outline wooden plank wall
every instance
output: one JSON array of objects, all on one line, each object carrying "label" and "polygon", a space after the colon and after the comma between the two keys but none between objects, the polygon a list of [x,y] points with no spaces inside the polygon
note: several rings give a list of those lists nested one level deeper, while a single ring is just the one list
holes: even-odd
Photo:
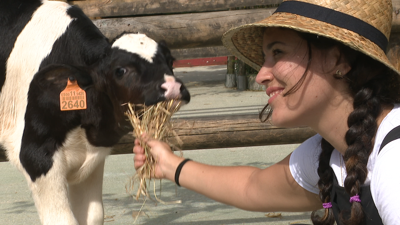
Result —
[{"label": "wooden plank wall", "polygon": [[[155,40],[165,40],[178,60],[193,57],[207,57],[218,56],[229,54],[222,46],[221,40],[222,34],[230,28],[244,24],[258,21],[273,13],[276,5],[282,2],[282,0],[253,0],[249,1],[241,0],[205,0],[201,1],[191,0],[88,0],[84,1],[69,1],[70,3],[75,4],[82,8],[85,13],[94,19],[93,21],[108,38],[113,39],[122,31],[145,33]],[[393,6],[393,19],[392,34],[389,45],[388,56],[395,65],[400,69],[400,63],[398,62],[400,33],[400,0],[392,0]],[[207,47],[200,55],[198,50],[190,51],[191,47],[199,49]],[[187,54],[193,51],[193,55]],[[257,8],[255,9],[245,9],[247,8]],[[256,9],[260,6],[264,7]]]},{"label": "wooden plank wall", "polygon": [[262,19],[267,15],[271,14],[273,10],[260,10],[256,13],[252,10],[235,10],[233,9],[275,6],[282,0],[254,0],[250,1],[238,0],[208,0],[204,1],[184,0],[116,0],[111,2],[108,0],[99,0],[97,1],[72,1],[71,3],[75,4],[82,8],[85,13],[94,19],[94,22],[107,37],[111,40],[123,31],[145,33],[156,41],[165,40],[171,49],[173,54],[176,59],[200,58],[204,57],[225,56],[230,53],[222,46],[221,38],[222,34],[227,30],[238,25],[254,22]]}]

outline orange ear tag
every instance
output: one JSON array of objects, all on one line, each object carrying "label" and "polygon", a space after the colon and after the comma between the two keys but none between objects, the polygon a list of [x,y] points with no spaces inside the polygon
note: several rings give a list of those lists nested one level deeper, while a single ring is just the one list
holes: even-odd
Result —
[{"label": "orange ear tag", "polygon": [[60,93],[60,105],[61,111],[80,110],[86,109],[87,107],[86,96],[86,92],[79,87],[76,80],[72,81],[71,82],[69,78],[68,81],[66,88]]}]

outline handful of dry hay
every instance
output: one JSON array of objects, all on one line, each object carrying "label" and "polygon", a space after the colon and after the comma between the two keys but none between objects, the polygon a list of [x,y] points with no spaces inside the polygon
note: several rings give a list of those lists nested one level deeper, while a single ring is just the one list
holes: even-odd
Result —
[{"label": "handful of dry hay", "polygon": [[[168,101],[164,101],[152,106],[145,106],[141,105],[136,107],[140,110],[135,109],[135,105],[128,103],[129,110],[126,114],[132,123],[134,129],[133,133],[134,137],[139,137],[144,133],[155,139],[163,141],[172,133],[172,125],[170,122],[172,115],[180,109],[181,103],[179,100],[170,100]],[[130,190],[133,190],[135,181],[139,181],[139,185],[136,196],[136,201],[142,195],[149,197],[147,181],[151,179],[155,172],[156,159],[151,155],[149,146],[143,142],[140,145],[144,147],[146,158],[146,160],[143,166],[137,170],[135,176],[130,181]],[[157,198],[154,187],[154,194],[158,201],[163,202]],[[174,137],[177,137],[176,133]]]}]

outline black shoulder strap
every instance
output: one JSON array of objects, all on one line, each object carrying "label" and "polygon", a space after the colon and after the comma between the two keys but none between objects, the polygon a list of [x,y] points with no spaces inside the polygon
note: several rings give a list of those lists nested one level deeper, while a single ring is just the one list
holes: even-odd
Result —
[{"label": "black shoulder strap", "polygon": [[379,154],[381,150],[382,150],[385,145],[392,141],[400,138],[400,125],[396,127],[389,132],[384,139],[381,144],[378,154]]}]

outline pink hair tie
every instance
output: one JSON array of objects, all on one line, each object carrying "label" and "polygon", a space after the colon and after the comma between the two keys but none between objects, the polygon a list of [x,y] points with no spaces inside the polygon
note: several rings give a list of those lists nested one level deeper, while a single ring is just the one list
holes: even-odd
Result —
[{"label": "pink hair tie", "polygon": [[360,204],[361,201],[358,194],[355,195],[351,197],[350,198],[350,203],[357,202],[359,202]]},{"label": "pink hair tie", "polygon": [[328,209],[332,207],[332,203],[330,202],[326,203],[324,203],[322,204],[323,208]]}]

